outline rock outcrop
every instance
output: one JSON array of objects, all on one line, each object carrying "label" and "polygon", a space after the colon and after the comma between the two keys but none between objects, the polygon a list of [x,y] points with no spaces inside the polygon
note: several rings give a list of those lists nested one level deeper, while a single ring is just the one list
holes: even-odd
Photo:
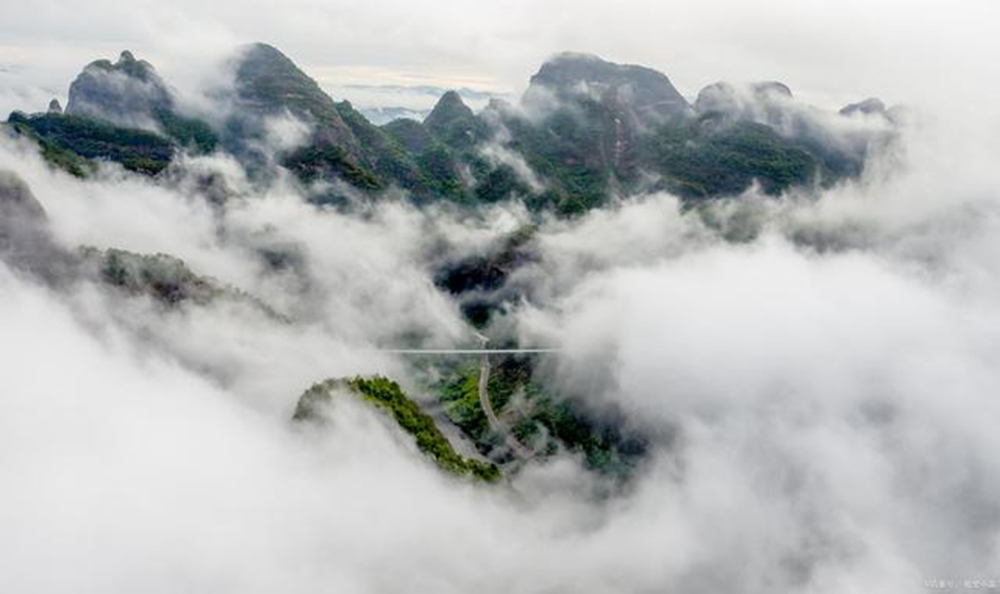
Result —
[{"label": "rock outcrop", "polygon": [[137,59],[127,50],[122,52],[117,62],[113,63],[108,60],[98,60],[87,65],[70,86],[66,114],[99,119],[124,127],[157,130],[160,113],[173,111],[174,100],[171,92],[150,63]]}]

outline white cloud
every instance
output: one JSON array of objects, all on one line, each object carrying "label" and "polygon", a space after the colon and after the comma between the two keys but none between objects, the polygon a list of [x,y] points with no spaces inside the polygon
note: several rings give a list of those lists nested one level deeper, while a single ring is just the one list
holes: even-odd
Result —
[{"label": "white cloud", "polygon": [[[87,244],[178,255],[194,270],[253,293],[294,317],[289,325],[231,303],[173,311],[84,282],[60,290],[45,288],[0,265],[0,475],[0,581],[13,591],[375,592],[844,591],[912,592],[934,577],[993,577],[1000,574],[997,439],[1000,224],[992,67],[967,61],[992,8],[977,2],[954,8],[955,31],[923,4],[844,5],[808,9],[798,5],[574,6],[559,26],[548,15],[558,3],[520,15],[518,5],[458,10],[458,24],[433,24],[451,4],[361,7],[304,1],[275,13],[264,7],[160,5],[122,34],[125,21],[150,6],[101,4],[81,17],[42,1],[35,26],[15,9],[6,27],[23,47],[38,47],[58,33],[80,48],[104,39],[148,43],[150,58],[196,54],[207,30],[222,33],[203,47],[261,36],[268,22],[277,44],[306,62],[357,60],[406,69],[440,59],[456,67],[525,75],[539,55],[587,40],[612,57],[664,67],[689,90],[726,75],[724,67],[746,79],[780,78],[805,95],[880,94],[907,102],[929,88],[928,103],[949,108],[924,112],[879,173],[811,196],[758,197],[686,211],[669,195],[638,197],[574,221],[543,220],[537,239],[541,258],[512,277],[533,299],[514,315],[525,337],[564,345],[555,380],[595,403],[615,405],[651,435],[651,455],[628,488],[611,496],[570,457],[530,467],[509,485],[486,489],[444,478],[374,412],[345,400],[337,404],[329,430],[295,429],[287,418],[301,389],[325,376],[384,372],[412,385],[406,365],[376,348],[418,333],[430,344],[459,344],[470,338],[454,304],[431,281],[439,249],[475,250],[527,220],[527,212],[501,204],[479,219],[387,200],[360,214],[345,214],[306,205],[292,183],[254,188],[230,159],[190,159],[187,168],[220,174],[233,193],[225,205],[208,205],[193,183],[155,184],[109,167],[89,182],[53,172],[18,144],[0,140],[0,165],[26,180],[48,213],[55,239],[67,248]],[[258,254],[262,248],[289,249],[294,266],[270,271]],[[403,20],[389,42],[370,33],[390,26],[392,15]],[[594,36],[629,21],[626,35]],[[919,81],[906,74],[913,62],[927,69]],[[193,23],[188,44],[176,32]],[[742,241],[725,242],[719,228]]]}]

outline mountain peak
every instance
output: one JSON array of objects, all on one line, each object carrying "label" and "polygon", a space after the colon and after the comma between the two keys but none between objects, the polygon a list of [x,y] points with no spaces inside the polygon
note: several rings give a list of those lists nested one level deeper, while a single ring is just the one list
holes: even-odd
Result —
[{"label": "mountain peak", "polygon": [[439,100],[439,104],[455,104],[464,105],[464,102],[457,90],[447,90],[442,95]]},{"label": "mountain peak", "polygon": [[105,59],[101,59],[95,60],[86,66],[84,70],[94,70],[102,72],[113,72],[141,80],[159,79],[152,65],[148,61],[136,59],[132,52],[126,49],[121,52],[117,61],[113,63],[109,60]]},{"label": "mountain peak", "polygon": [[550,58],[531,79],[529,89],[541,87],[549,90],[562,99],[586,97],[608,100],[629,107],[639,119],[657,121],[687,111],[689,106],[664,73],[639,65],[612,63],[592,54],[575,52],[562,52]]},{"label": "mountain peak", "polygon": [[579,63],[584,63],[611,64],[595,54],[585,52],[567,51],[563,51],[555,54],[550,57],[543,66],[548,65],[553,65],[578,62]]},{"label": "mountain peak", "polygon": [[443,140],[449,145],[467,147],[475,143],[478,136],[479,122],[474,113],[465,103],[457,91],[449,90],[443,94],[429,115],[425,118],[424,123],[429,131]]},{"label": "mountain peak", "polygon": [[298,67],[289,57],[273,46],[257,42],[244,47],[234,63],[236,104],[245,115],[253,119],[257,116],[271,116],[289,113],[311,127],[313,143],[324,148],[336,147],[346,152],[354,162],[363,162],[364,158],[359,142],[349,126],[345,122],[332,98],[320,87],[318,83]]},{"label": "mountain peak", "polygon": [[605,60],[593,54],[567,51],[556,54],[546,61],[531,79],[530,83],[544,85],[557,89],[573,86],[582,82],[590,83],[617,84],[625,83],[631,74],[641,73],[645,74],[652,73],[665,76],[650,69],[637,66],[616,64]]},{"label": "mountain peak", "polygon": [[159,111],[173,109],[173,95],[151,64],[143,60],[137,60],[129,50],[121,51],[118,62],[113,63],[105,59],[94,61],[87,65],[70,86],[68,102],[65,110],[67,114],[92,117],[128,127],[155,128],[153,114]]},{"label": "mountain peak", "polygon": [[255,61],[277,61],[294,66],[293,61],[277,48],[269,44],[261,42],[254,42],[243,47],[242,52],[242,57],[244,62],[248,60]]},{"label": "mountain peak", "polygon": [[474,117],[474,113],[465,103],[458,92],[453,90],[447,90],[440,98],[431,112],[425,120],[425,124],[432,129],[437,128],[441,128],[450,124],[457,120]]},{"label": "mountain peak", "polygon": [[322,90],[316,82],[302,71],[294,62],[278,49],[265,43],[253,43],[244,48],[236,62],[236,80],[237,92],[241,99],[260,104],[260,107],[289,108],[295,114],[297,110],[284,103],[294,103],[296,98],[311,103],[325,103],[331,109],[334,103]]},{"label": "mountain peak", "polygon": [[790,88],[783,83],[776,81],[763,81],[739,84],[720,81],[709,85],[700,90],[693,106],[698,113],[717,113],[734,114],[745,112],[750,106],[774,104],[792,100],[793,94]]}]

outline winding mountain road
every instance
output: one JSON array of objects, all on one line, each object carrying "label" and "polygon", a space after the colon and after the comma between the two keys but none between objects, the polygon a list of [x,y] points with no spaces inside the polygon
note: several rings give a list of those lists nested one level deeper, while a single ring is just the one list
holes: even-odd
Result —
[{"label": "winding mountain road", "polygon": [[478,382],[478,394],[480,405],[492,430],[499,434],[516,457],[523,461],[531,458],[535,455],[531,450],[518,441],[496,414],[489,397],[488,386],[490,371],[489,354],[533,354],[556,353],[559,349],[544,348],[512,349],[485,349],[486,337],[479,336],[484,348],[472,349],[385,349],[380,352],[393,354],[412,355],[480,355],[480,374]]},{"label": "winding mountain road", "polygon": [[519,460],[527,460],[533,456],[533,452],[519,442],[504,424],[500,420],[493,409],[489,396],[488,389],[490,367],[487,350],[481,354],[480,373],[478,385],[478,392],[480,404],[492,429],[503,437],[507,445]]}]

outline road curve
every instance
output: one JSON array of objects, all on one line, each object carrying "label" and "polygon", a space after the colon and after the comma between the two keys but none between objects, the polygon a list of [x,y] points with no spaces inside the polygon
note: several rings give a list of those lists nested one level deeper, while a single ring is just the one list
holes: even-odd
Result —
[{"label": "road curve", "polygon": [[500,421],[492,407],[488,392],[488,386],[490,367],[488,356],[488,352],[484,351],[481,355],[480,375],[478,385],[478,393],[481,407],[485,414],[492,429],[503,437],[506,443],[519,459],[526,460],[532,457],[533,453],[515,438]]},{"label": "road curve", "polygon": [[485,345],[488,340],[485,336],[479,335],[483,348],[457,349],[380,349],[382,353],[408,355],[479,355],[481,361],[478,388],[478,395],[481,407],[488,420],[491,429],[503,437],[504,441],[519,460],[524,461],[533,457],[534,453],[518,441],[499,419],[492,406],[488,392],[488,385],[490,369],[489,354],[524,354],[559,353],[562,349],[548,348],[522,348],[500,349],[486,349]]}]

